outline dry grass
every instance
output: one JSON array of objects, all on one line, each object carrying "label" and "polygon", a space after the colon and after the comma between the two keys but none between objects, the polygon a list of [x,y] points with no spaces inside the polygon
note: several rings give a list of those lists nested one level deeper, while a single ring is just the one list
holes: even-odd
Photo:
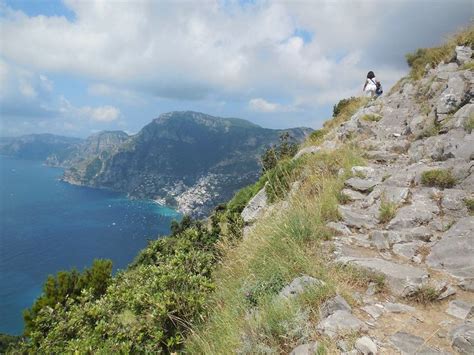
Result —
[{"label": "dry grass", "polygon": [[398,207],[395,203],[388,201],[384,198],[382,198],[380,207],[379,212],[379,223],[383,224],[387,223],[395,217]]},{"label": "dry grass", "polygon": [[[337,172],[342,166],[348,173],[351,166],[363,164],[354,147],[348,147],[335,152],[312,155],[305,165],[304,178],[300,191],[286,210],[279,210],[259,221],[249,237],[236,246],[221,243],[223,260],[215,275],[216,291],[210,303],[206,322],[196,326],[195,331],[186,344],[188,352],[200,354],[225,354],[232,352],[260,353],[264,352],[287,353],[301,341],[311,341],[317,334],[310,324],[317,324],[320,304],[337,292],[346,297],[350,302],[349,289],[356,287],[366,287],[369,282],[383,283],[379,276],[352,268],[330,264],[320,242],[327,237],[326,222],[338,219],[337,207],[338,201],[337,197],[347,176],[338,176]],[[324,281],[326,286],[309,290],[292,302],[284,302],[276,296],[280,288],[300,275],[308,275]],[[259,291],[250,304],[247,299],[249,290]]]},{"label": "dry grass", "polygon": [[441,62],[449,62],[454,58],[456,45],[467,45],[473,47],[474,45],[474,26],[471,26],[461,31],[447,39],[447,41],[442,45],[438,47],[428,48],[422,48],[406,56],[408,64],[411,68],[410,77],[415,80],[419,79],[424,75],[426,66],[433,68]]}]

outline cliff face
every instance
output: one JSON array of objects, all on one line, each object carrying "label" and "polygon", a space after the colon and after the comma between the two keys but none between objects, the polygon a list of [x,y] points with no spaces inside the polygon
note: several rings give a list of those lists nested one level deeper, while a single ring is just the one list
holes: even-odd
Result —
[{"label": "cliff face", "polygon": [[[64,174],[64,180],[71,183],[89,186],[108,188],[129,193],[133,197],[156,199],[164,203],[176,204],[181,211],[197,216],[207,214],[212,207],[230,198],[236,190],[256,180],[260,172],[259,157],[265,147],[277,142],[282,131],[263,128],[244,120],[220,118],[194,112],[171,112],[160,116],[145,127],[135,136],[123,139],[110,147],[106,144],[106,149],[99,153],[87,154],[90,158],[68,163],[69,167]],[[298,143],[309,133],[310,129],[290,129],[289,133]]]}]

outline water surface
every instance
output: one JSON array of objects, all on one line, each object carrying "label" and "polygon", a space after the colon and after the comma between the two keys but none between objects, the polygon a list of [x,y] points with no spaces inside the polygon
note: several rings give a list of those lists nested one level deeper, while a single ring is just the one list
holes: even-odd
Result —
[{"label": "water surface", "polygon": [[37,161],[19,160],[0,156],[0,332],[19,335],[23,330],[22,310],[30,306],[36,297],[40,296],[42,284],[48,275],[74,267],[80,270],[90,265],[95,258],[110,258],[113,262],[115,270],[126,267],[146,244],[149,239],[156,239],[158,235],[168,234],[170,221],[180,217],[174,210],[160,206],[150,201],[131,200],[120,194],[114,192],[70,185],[58,180],[62,173],[61,169],[46,167]]}]

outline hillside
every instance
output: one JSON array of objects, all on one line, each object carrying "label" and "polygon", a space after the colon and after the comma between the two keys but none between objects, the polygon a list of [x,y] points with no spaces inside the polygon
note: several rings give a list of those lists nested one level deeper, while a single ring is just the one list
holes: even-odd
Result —
[{"label": "hillside", "polygon": [[19,137],[8,137],[0,138],[0,154],[22,159],[39,160],[46,160],[51,155],[60,155],[65,154],[67,155],[74,150],[75,146],[81,142],[82,140],[78,138],[64,137],[51,134],[32,134]]},{"label": "hillside", "polygon": [[422,49],[407,57],[412,69],[409,76],[400,80],[389,93],[375,100],[356,98],[343,100],[336,105],[334,115],[320,130],[313,132],[293,158],[284,157],[262,174],[257,182],[241,190],[226,204],[217,207],[207,220],[197,221],[186,218],[171,225],[172,235],[149,243],[128,269],[113,277],[99,268],[92,274],[62,273],[48,279],[42,296],[26,314],[28,342],[22,342],[17,349],[34,353],[90,352],[121,353],[258,354],[262,353],[307,354],[474,354],[474,285],[474,87],[473,68],[474,28],[470,27],[439,48]]},{"label": "hillside", "polygon": [[266,129],[241,119],[215,117],[195,112],[171,112],[162,115],[147,125],[137,134],[127,139],[105,154],[87,154],[85,159],[71,163],[62,178],[69,183],[95,187],[107,188],[128,193],[132,197],[153,199],[177,207],[181,212],[197,216],[206,216],[214,206],[227,200],[239,189],[253,182],[257,179],[261,169],[259,158],[265,148],[278,142],[280,134],[288,131],[295,142],[301,142],[311,130],[300,128],[285,130]]}]

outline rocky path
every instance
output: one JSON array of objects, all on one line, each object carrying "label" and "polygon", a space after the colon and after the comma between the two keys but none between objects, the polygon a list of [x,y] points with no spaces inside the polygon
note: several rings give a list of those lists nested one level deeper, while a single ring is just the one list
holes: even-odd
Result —
[{"label": "rocky path", "polygon": [[[343,191],[346,203],[339,206],[341,221],[328,224],[338,236],[334,238],[334,262],[354,265],[383,275],[387,291],[379,294],[371,287],[363,294],[353,294],[359,305],[352,309],[337,297],[329,301],[338,305],[319,322],[320,333],[336,338],[351,331],[360,331],[366,335],[357,340],[354,348],[349,349],[343,340],[338,341],[338,349],[345,354],[450,354],[455,353],[474,354],[474,217],[468,207],[468,201],[474,201],[474,133],[471,127],[474,115],[474,83],[472,71],[462,69],[462,65],[471,60],[470,48],[457,47],[458,60],[432,69],[419,83],[405,82],[400,89],[360,110],[350,120],[337,129],[332,146],[348,137],[354,138],[366,152],[369,163],[367,167],[354,167]],[[436,183],[423,180],[424,173],[435,169],[449,173]],[[306,344],[294,350],[292,354],[309,354],[316,344]],[[415,302],[423,298],[430,301]]]}]

